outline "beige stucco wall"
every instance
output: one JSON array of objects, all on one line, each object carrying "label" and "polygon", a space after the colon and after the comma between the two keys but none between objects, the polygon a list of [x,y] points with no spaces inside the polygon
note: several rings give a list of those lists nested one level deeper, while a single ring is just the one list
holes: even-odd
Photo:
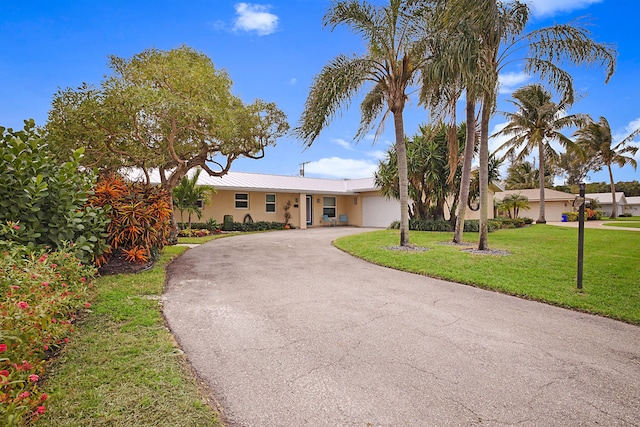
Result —
[{"label": "beige stucco wall", "polygon": [[[494,218],[494,211],[493,207],[494,205],[493,200],[495,194],[493,190],[489,189],[487,196],[488,212],[488,219]],[[471,210],[467,205],[465,213],[465,220],[479,220],[480,216],[480,210],[475,210],[477,211]],[[450,205],[453,200],[453,195],[447,199],[445,214],[445,219],[449,219],[450,215],[449,214]]]},{"label": "beige stucco wall", "polygon": [[[558,222],[562,220],[562,212],[571,212],[573,209],[571,203],[567,201],[553,201],[545,200],[545,220],[549,222]],[[532,202],[529,202],[530,208],[529,210],[520,210],[519,217],[525,217],[532,218],[535,222],[539,217],[540,207],[540,203],[536,201]]]},{"label": "beige stucco wall", "polygon": [[[218,192],[212,195],[211,201],[204,207],[202,219],[197,221],[205,221],[210,218],[214,218],[221,225],[225,215],[232,215],[235,222],[242,222],[246,214],[250,214],[254,221],[284,222],[284,212],[283,207],[287,200],[291,200],[291,218],[290,223],[297,228],[306,228],[306,193],[272,193],[249,191],[218,190]],[[362,220],[361,203],[361,195],[342,195],[310,194],[312,198],[312,226],[324,226],[322,219],[323,197],[328,196],[336,196],[336,220],[342,214],[348,215],[350,225],[360,226]],[[235,193],[249,193],[249,209],[235,209]],[[266,212],[266,194],[276,194],[276,212]],[[179,212],[175,218],[179,218]]]}]

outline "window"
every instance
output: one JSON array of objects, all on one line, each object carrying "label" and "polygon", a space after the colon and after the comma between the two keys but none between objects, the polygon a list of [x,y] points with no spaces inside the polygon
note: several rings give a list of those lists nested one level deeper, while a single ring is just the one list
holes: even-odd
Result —
[{"label": "window", "polygon": [[265,198],[266,210],[267,213],[275,213],[276,211],[276,195],[274,194],[266,194]]},{"label": "window", "polygon": [[248,209],[249,207],[249,197],[248,193],[235,193],[235,208],[238,209]]},{"label": "window", "polygon": [[323,197],[323,215],[326,215],[331,218],[335,218],[336,216],[336,197]]},{"label": "window", "polygon": [[199,210],[200,209],[204,208],[204,200],[202,199],[198,199],[196,202],[196,206]]}]

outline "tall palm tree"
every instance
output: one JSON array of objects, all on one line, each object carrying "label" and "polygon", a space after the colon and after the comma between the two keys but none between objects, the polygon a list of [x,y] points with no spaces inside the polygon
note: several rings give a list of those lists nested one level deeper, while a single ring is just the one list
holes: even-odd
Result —
[{"label": "tall palm tree", "polygon": [[615,185],[611,165],[615,164],[622,167],[628,164],[637,169],[637,162],[633,157],[638,151],[638,147],[628,145],[634,138],[640,134],[640,128],[637,129],[618,143],[614,145],[609,123],[604,117],[600,117],[599,122],[591,122],[579,129],[574,133],[575,141],[579,146],[583,146],[595,152],[600,164],[607,166],[609,174],[612,199],[612,209],[611,218],[617,218],[617,209]]},{"label": "tall palm tree", "polygon": [[593,41],[590,37],[590,33],[583,27],[569,24],[555,25],[524,34],[524,29],[528,20],[528,6],[517,1],[505,2],[494,0],[476,0],[471,8],[467,0],[440,0],[447,10],[445,16],[449,28],[455,28],[465,23],[474,29],[479,51],[470,56],[477,57],[480,63],[477,69],[482,71],[478,74],[477,87],[481,88],[479,95],[482,100],[482,106],[480,124],[480,190],[481,196],[479,249],[487,249],[488,215],[487,195],[488,189],[488,153],[489,123],[496,105],[498,79],[499,72],[508,64],[518,61],[523,61],[525,71],[537,75],[552,86],[562,96],[562,101],[569,105],[574,101],[573,81],[570,74],[561,68],[559,64],[570,63],[577,65],[600,65],[606,68],[606,82],[612,76],[615,66],[615,51],[611,46]]},{"label": "tall palm tree", "polygon": [[566,127],[583,125],[587,120],[587,116],[579,114],[565,115],[567,103],[562,101],[558,104],[552,101],[552,95],[539,84],[532,84],[514,91],[512,103],[517,107],[517,111],[513,113],[503,113],[509,120],[508,125],[492,136],[504,135],[512,137],[499,147],[497,151],[507,150],[504,157],[515,156],[516,161],[521,161],[534,150],[538,150],[539,165],[540,213],[536,223],[546,223],[545,214],[545,163],[559,155],[550,144],[554,140],[559,141],[565,147],[572,146],[573,142],[559,132]]},{"label": "tall palm tree", "polygon": [[[364,1],[347,0],[334,2],[324,17],[324,25],[334,28],[341,24],[346,25],[366,41],[368,48],[366,53],[352,56],[340,55],[324,67],[313,83],[298,126],[294,131],[309,147],[341,107],[347,106],[360,90],[368,84],[369,90],[361,104],[361,123],[355,139],[361,139],[380,115],[383,121],[392,113],[395,132],[395,148],[398,159],[400,203],[401,207],[400,246],[409,245],[408,194],[407,163],[403,114],[407,97],[407,89],[416,82],[422,68],[428,61],[427,41],[424,28],[424,2],[416,0],[390,0],[389,6],[377,6]],[[418,24],[417,16],[421,17]]]},{"label": "tall palm tree", "polygon": [[[526,189],[534,189],[539,186],[539,169],[536,169],[534,165],[531,162],[526,161],[514,163],[507,171],[507,177],[505,180],[505,190]],[[553,184],[553,176],[549,173],[545,173],[545,187],[550,188]],[[547,171],[546,166],[544,171]]]}]

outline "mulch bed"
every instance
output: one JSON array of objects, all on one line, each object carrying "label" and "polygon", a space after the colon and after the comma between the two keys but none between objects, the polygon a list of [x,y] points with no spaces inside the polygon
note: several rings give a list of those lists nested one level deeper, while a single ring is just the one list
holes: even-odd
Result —
[{"label": "mulch bed", "polygon": [[110,259],[107,264],[101,266],[98,270],[99,275],[103,276],[107,275],[122,274],[132,274],[147,270],[153,266],[155,262],[151,261],[146,263],[137,263],[126,261],[126,255],[119,251],[118,250]]}]

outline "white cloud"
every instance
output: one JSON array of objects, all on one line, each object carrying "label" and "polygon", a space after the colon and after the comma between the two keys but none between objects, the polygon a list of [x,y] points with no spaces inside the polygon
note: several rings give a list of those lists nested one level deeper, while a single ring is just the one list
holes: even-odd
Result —
[{"label": "white cloud", "polygon": [[227,29],[225,22],[224,22],[220,20],[217,20],[209,24],[209,26],[215,31],[223,31]]},{"label": "white cloud", "polygon": [[386,159],[387,155],[387,151],[377,150],[374,151],[365,153],[367,154],[366,155],[377,160],[382,160]]},{"label": "white cloud", "polygon": [[239,3],[235,5],[235,9],[238,16],[235,22],[234,29],[244,31],[256,31],[260,36],[270,34],[276,31],[278,23],[278,16],[268,12],[270,6],[247,3]]},{"label": "white cloud", "polygon": [[560,12],[568,12],[586,8],[592,4],[601,3],[604,0],[524,0],[531,8],[532,13],[537,16],[544,17],[552,16]]},{"label": "white cloud", "polygon": [[337,138],[333,138],[332,137],[331,142],[338,145],[347,150],[351,151],[355,151],[354,147],[348,142],[343,139]]},{"label": "white cloud", "polygon": [[305,165],[305,172],[326,177],[351,179],[371,177],[377,169],[377,164],[367,160],[346,159],[337,157],[332,157],[313,161]]},{"label": "white cloud", "polygon": [[291,85],[295,85],[297,83],[297,79],[296,78],[292,78],[289,80],[289,84]]},{"label": "white cloud", "polygon": [[531,76],[523,72],[508,72],[499,75],[499,93],[511,95],[513,91],[514,91],[523,85],[529,80],[530,80]]}]

